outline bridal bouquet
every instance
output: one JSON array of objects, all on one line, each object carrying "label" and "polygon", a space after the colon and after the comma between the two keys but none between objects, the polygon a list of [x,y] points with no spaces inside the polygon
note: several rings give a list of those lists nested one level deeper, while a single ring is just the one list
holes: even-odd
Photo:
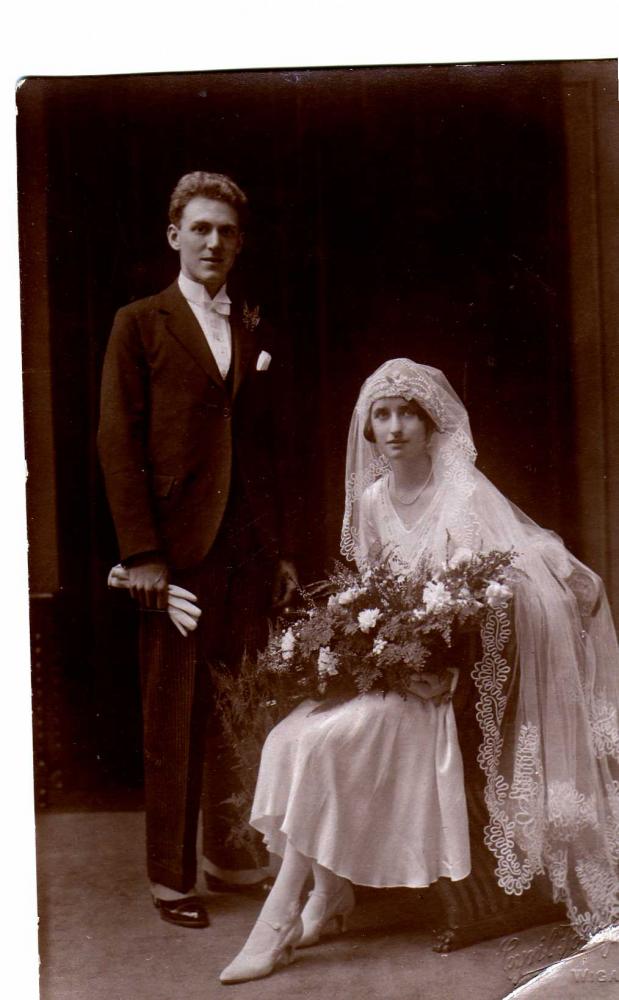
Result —
[{"label": "bridal bouquet", "polygon": [[[262,863],[257,834],[248,824],[262,746],[270,730],[298,704],[309,697],[325,704],[374,690],[398,692],[405,699],[410,693],[410,682],[428,670],[440,676],[455,666],[463,666],[457,651],[458,639],[480,631],[490,610],[508,607],[511,600],[510,569],[515,553],[495,550],[482,554],[461,548],[437,571],[422,564],[413,575],[395,571],[386,558],[361,573],[341,564],[326,581],[301,592],[301,607],[287,615],[284,624],[272,629],[267,645],[254,659],[246,655],[236,672],[212,670],[222,727],[236,760],[238,789],[228,801],[238,820],[231,825],[230,840],[254,854],[257,864]],[[470,645],[466,644],[468,666],[473,667]]]},{"label": "bridal bouquet", "polygon": [[455,664],[449,652],[459,634],[479,631],[489,609],[507,606],[512,597],[509,581],[514,552],[494,550],[481,554],[462,547],[436,571],[422,564],[413,575],[396,572],[385,559],[360,573],[340,564],[327,582],[304,594],[304,605],[284,627],[272,632],[267,647],[258,657],[257,669],[269,675],[292,700],[307,698],[321,699],[349,697],[375,690],[396,692],[406,699],[412,681],[428,670],[439,677]]}]

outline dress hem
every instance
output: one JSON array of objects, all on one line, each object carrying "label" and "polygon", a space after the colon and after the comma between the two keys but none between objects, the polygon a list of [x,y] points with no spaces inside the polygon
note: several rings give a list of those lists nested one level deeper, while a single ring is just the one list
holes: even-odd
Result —
[{"label": "dress hem", "polygon": [[[462,881],[468,877],[472,870],[470,864],[467,871],[463,874],[453,876],[447,873],[442,872],[429,881],[411,883],[399,881],[377,883],[359,879],[333,865],[317,858],[307,850],[300,847],[283,829],[279,828],[275,832],[275,839],[278,834],[288,842],[301,854],[325,868],[337,876],[346,879],[356,886],[380,889],[395,889],[399,888],[418,889],[428,888],[442,878],[446,878],[453,882]],[[264,819],[268,820],[274,817],[265,816],[251,819],[251,825],[262,835],[265,846],[270,853],[282,858],[283,854],[273,848],[268,836],[258,824]]]}]

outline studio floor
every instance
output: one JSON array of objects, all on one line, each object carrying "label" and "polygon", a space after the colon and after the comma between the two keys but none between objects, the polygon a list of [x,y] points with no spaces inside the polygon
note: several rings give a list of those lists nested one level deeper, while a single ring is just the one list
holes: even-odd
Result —
[{"label": "studio floor", "polygon": [[500,1000],[513,989],[517,978],[515,956],[537,948],[553,929],[534,927],[509,938],[487,941],[444,956],[432,951],[433,937],[412,914],[410,890],[363,890],[346,934],[329,937],[316,947],[299,952],[296,963],[260,981],[234,986],[221,986],[217,976],[243,944],[261,904],[249,897],[208,894],[211,928],[199,930],[177,928],[162,922],[151,903],[144,878],[144,815],[139,811],[48,812],[40,815],[37,822],[41,979],[41,1000],[206,1000],[238,997],[244,1000],[283,1000],[288,998],[350,1000]]}]

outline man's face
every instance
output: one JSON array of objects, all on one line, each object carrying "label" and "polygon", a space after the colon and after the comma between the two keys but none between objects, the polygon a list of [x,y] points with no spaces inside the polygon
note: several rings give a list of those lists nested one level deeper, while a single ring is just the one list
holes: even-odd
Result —
[{"label": "man's face", "polygon": [[178,226],[170,224],[167,231],[168,241],[173,248],[179,251],[181,271],[187,277],[205,286],[213,297],[225,282],[242,245],[242,236],[236,209],[226,202],[197,195],[188,202],[184,209]]}]

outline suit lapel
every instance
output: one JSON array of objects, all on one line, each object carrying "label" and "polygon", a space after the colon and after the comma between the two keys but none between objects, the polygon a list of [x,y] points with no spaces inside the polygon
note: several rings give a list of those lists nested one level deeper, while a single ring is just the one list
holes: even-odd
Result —
[{"label": "suit lapel", "polygon": [[[220,371],[203,332],[191,308],[182,294],[176,281],[160,295],[160,310],[166,314],[166,325],[169,332],[185,349],[202,368],[208,376],[220,386],[224,384]],[[237,353],[233,348],[233,356]]]}]

